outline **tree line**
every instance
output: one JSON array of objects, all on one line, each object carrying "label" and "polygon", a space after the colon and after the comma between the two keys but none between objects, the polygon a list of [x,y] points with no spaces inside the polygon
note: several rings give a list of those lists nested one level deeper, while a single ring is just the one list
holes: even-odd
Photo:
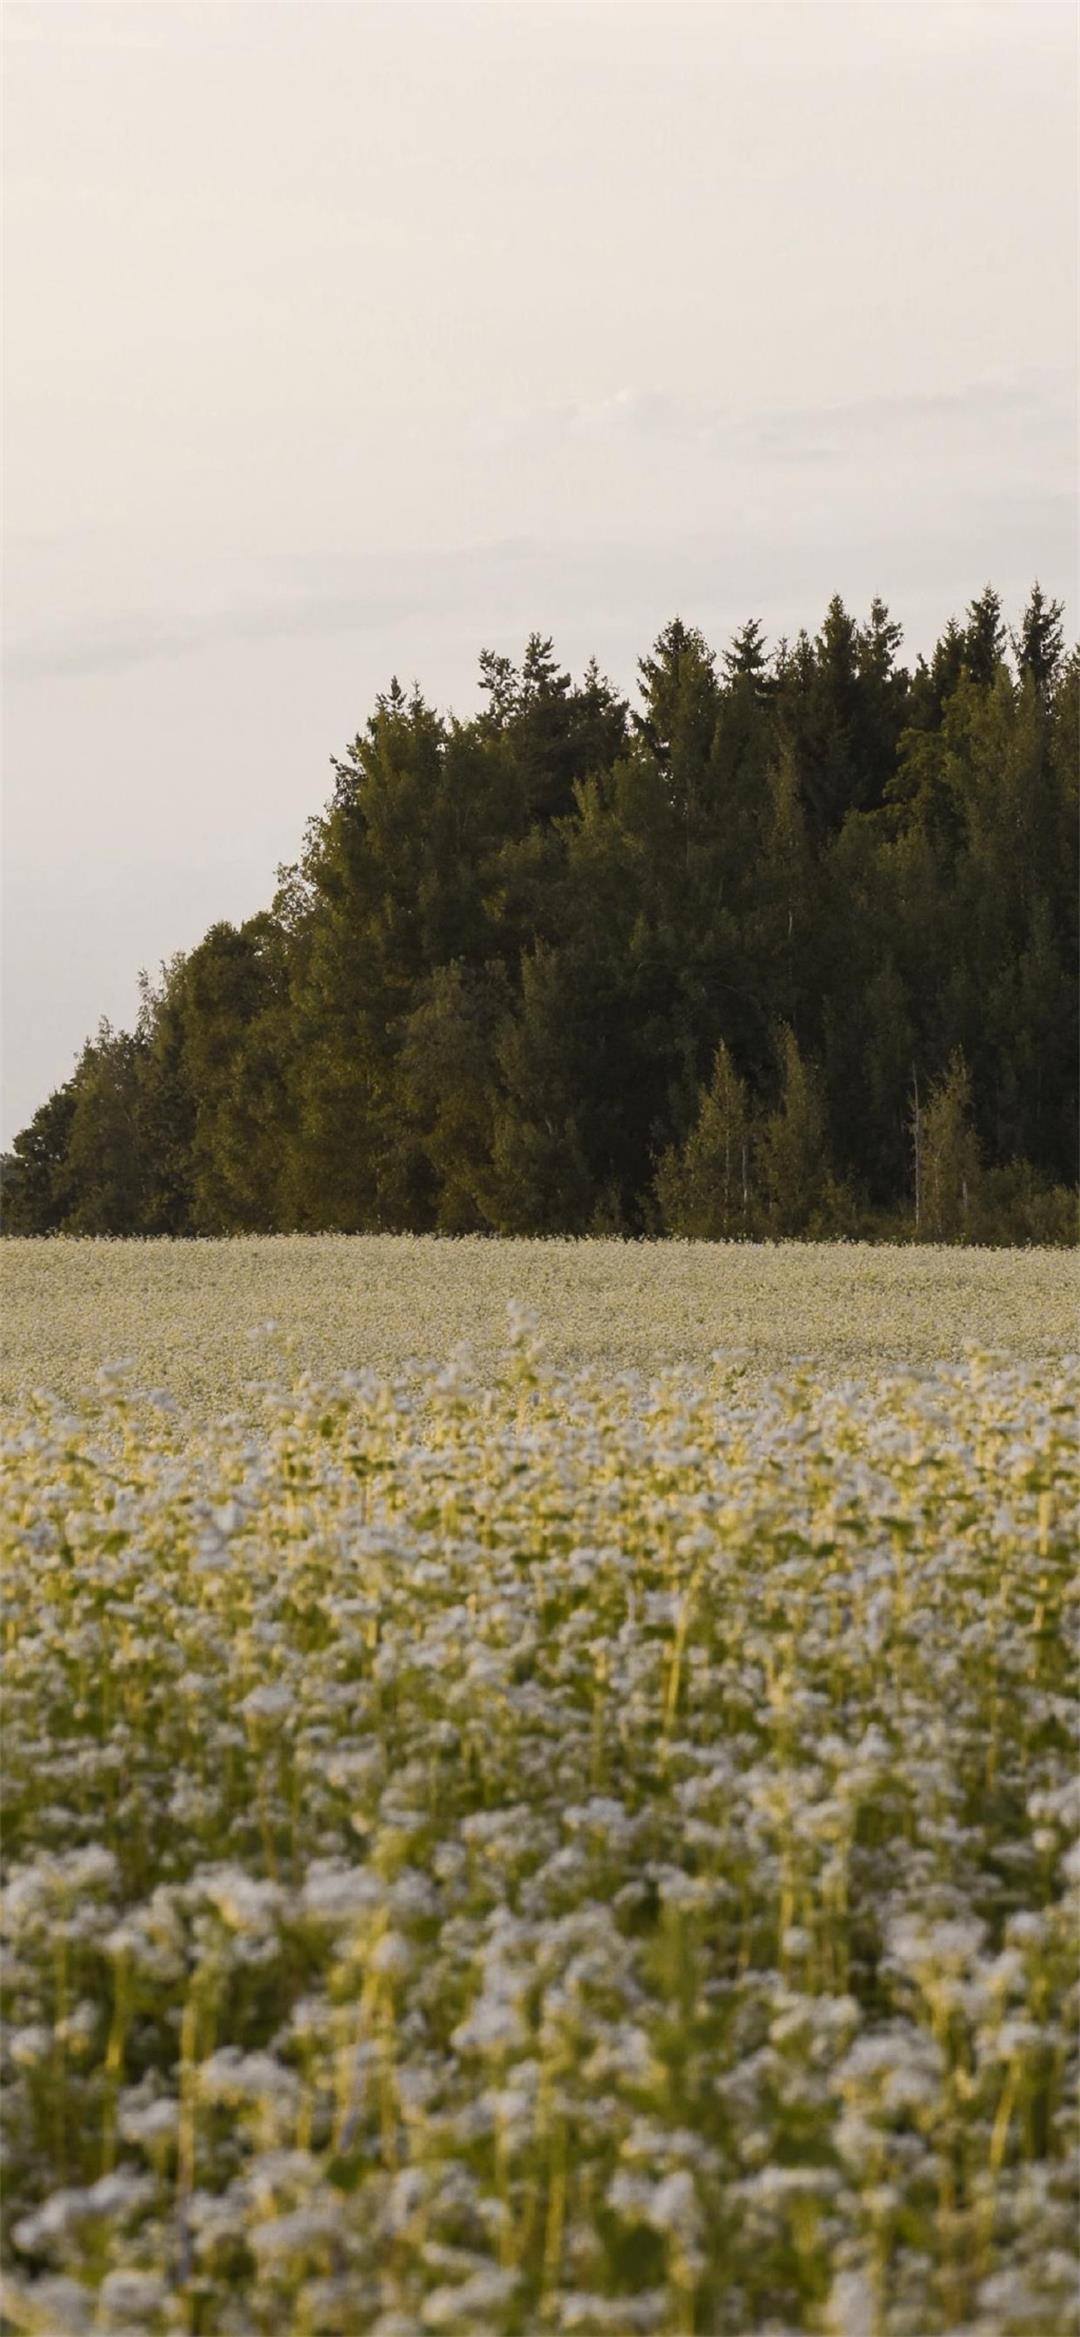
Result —
[{"label": "tree line", "polygon": [[1064,652],[1061,606],[1035,587],[1012,635],[990,586],[911,668],[900,659],[901,631],[879,599],[861,623],[834,597],[818,632],[769,646],[751,619],[720,654],[677,617],[640,662],[636,708],[591,664],[576,682],[537,633],[520,659],[481,653],[481,712],[461,721],[393,682],[334,766],[334,789],[267,909],[237,926],[222,922],[142,985],[135,1029],[100,1028],[4,1161],[5,1229],[12,1234],[208,1235],[252,1231],[398,1231],[1024,1241],[1071,1241],[1076,1177],[1078,651]]}]

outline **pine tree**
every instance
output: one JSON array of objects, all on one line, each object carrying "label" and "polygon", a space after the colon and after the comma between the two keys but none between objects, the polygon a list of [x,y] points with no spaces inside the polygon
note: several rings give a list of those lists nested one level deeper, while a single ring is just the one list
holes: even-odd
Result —
[{"label": "pine tree", "polygon": [[683,1237],[717,1240],[744,1238],[750,1230],[750,1113],[746,1088],[736,1071],[726,1042],[719,1042],[710,1083],[700,1091],[698,1117],[682,1148],[671,1147],[664,1153],[656,1177],[655,1190],[664,1230]]},{"label": "pine tree", "polygon": [[733,636],[729,647],[723,654],[723,666],[728,686],[747,680],[753,687],[755,695],[763,699],[769,694],[768,660],[763,627],[760,620],[754,618],[747,621]]},{"label": "pine tree", "polygon": [[768,1230],[775,1235],[800,1235],[812,1230],[827,1195],[829,1167],[826,1118],[818,1076],[804,1060],[794,1033],[789,1026],[782,1026],[776,1039],[781,1068],[781,1093],[776,1107],[764,1122],[757,1149],[757,1163],[767,1215]]},{"label": "pine tree", "polygon": [[802,632],[785,667],[777,697],[783,738],[788,742],[798,777],[799,790],[811,837],[819,845],[839,827],[847,813],[863,802],[866,777],[859,755],[859,630],[838,595],[831,600],[819,634],[812,643]]},{"label": "pine tree", "polygon": [[495,1088],[491,1067],[498,1034],[510,1011],[509,986],[500,967],[473,969],[455,961],[434,971],[404,1026],[396,1086],[404,1129],[419,1138],[431,1174],[434,1230],[452,1235],[491,1230],[499,1222],[492,1167]]},{"label": "pine tree", "polygon": [[668,768],[681,732],[684,742],[689,718],[704,705],[715,715],[716,685],[714,656],[701,632],[677,616],[659,633],[651,654],[637,661],[645,712],[633,716],[635,730],[645,739],[659,763]]},{"label": "pine tree", "polygon": [[1030,674],[1039,694],[1044,697],[1052,690],[1063,654],[1063,603],[1047,598],[1036,580],[1023,616],[1019,635],[1013,643],[1020,675]]},{"label": "pine tree", "polygon": [[969,1240],[979,1193],[980,1153],[974,1125],[972,1083],[962,1051],[954,1050],[946,1072],[932,1092],[921,1114],[919,1175],[921,1234],[929,1242],[953,1242]]},{"label": "pine tree", "polygon": [[909,713],[910,681],[906,669],[897,661],[903,629],[891,618],[882,599],[873,598],[868,623],[859,628],[857,639],[858,686],[854,717],[854,753],[859,775],[858,809],[871,811],[881,806],[895,769],[898,744]]},{"label": "pine tree", "polygon": [[[642,662],[643,707],[636,719],[592,664],[574,685],[544,635],[530,635],[520,666],[495,650],[481,656],[482,711],[464,722],[437,713],[394,678],[335,769],[335,792],[266,916],[212,931],[145,996],[134,1035],[102,1031],[3,1162],[7,1230],[179,1234],[234,1229],[640,1231],[657,1219],[724,1233],[895,1230],[911,1189],[905,1104],[911,1069],[964,1047],[963,1075],[920,1097],[920,1233],[1000,1239],[1067,1223],[1061,1191],[1076,1175],[1076,959],[1080,658],[1061,656],[1061,610],[1035,586],[1008,665],[999,597],[988,587],[909,682],[884,602],[858,625],[835,599],[815,640],[804,632],[767,659],[759,619],[742,626],[717,667],[702,634],[676,618]],[[752,1120],[746,1175],[732,1167]]]},{"label": "pine tree", "polygon": [[506,727],[519,707],[521,692],[521,675],[508,655],[485,649],[479,655],[480,680],[479,687],[489,701],[484,720],[499,732]]},{"label": "pine tree", "polygon": [[584,1233],[598,1195],[590,1169],[583,1126],[589,1098],[583,1075],[583,1031],[592,1020],[592,1001],[584,995],[566,953],[540,945],[525,956],[521,968],[521,994],[515,1011],[500,1027],[494,1049],[495,1086],[492,1145],[492,1191],[497,1231],[508,1233]]},{"label": "pine tree", "polygon": [[979,596],[969,604],[964,639],[964,664],[973,681],[981,687],[991,687],[1005,658],[1006,632],[1002,617],[1000,596],[988,584]]}]

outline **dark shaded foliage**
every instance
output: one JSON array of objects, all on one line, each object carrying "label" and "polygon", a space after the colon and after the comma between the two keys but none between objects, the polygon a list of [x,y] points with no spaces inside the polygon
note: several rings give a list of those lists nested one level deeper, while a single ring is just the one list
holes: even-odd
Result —
[{"label": "dark shaded foliage", "polygon": [[1010,643],[998,596],[988,586],[912,672],[900,660],[900,630],[877,599],[861,624],[834,598],[818,631],[769,652],[758,620],[744,624],[718,660],[700,632],[676,617],[640,664],[641,706],[633,713],[592,664],[576,684],[538,633],[517,665],[492,651],[481,656],[482,712],[461,723],[392,683],[335,767],[335,791],[269,909],[238,928],[222,924],[145,988],[134,1034],[101,1029],[4,1162],[6,1231],[180,1234],[294,1229],[837,1235],[1071,1241],[1076,1158],[1077,656],[1063,656],[1060,607],[1036,586]]}]

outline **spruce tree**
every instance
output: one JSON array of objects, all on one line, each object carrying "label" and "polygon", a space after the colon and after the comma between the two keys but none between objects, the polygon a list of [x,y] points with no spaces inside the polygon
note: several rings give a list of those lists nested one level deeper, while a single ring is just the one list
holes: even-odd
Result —
[{"label": "spruce tree", "polygon": [[1033,587],[1014,645],[1018,669],[1021,675],[1030,674],[1039,694],[1045,697],[1052,688],[1063,655],[1063,605],[1060,601],[1046,598],[1037,580]]},{"label": "spruce tree", "polygon": [[719,1042],[710,1083],[700,1091],[698,1117],[682,1148],[671,1147],[663,1154],[654,1188],[664,1230],[683,1237],[728,1240],[746,1237],[751,1223],[750,1168],[751,1119],[746,1088],[735,1068],[727,1043]]},{"label": "spruce tree", "polygon": [[921,1234],[929,1242],[960,1242],[970,1239],[979,1195],[980,1153],[974,1125],[972,1083],[962,1051],[954,1050],[945,1073],[931,1093],[921,1116],[919,1169]]},{"label": "spruce tree", "polygon": [[[542,634],[531,635],[520,664],[493,650],[481,656],[482,711],[465,721],[441,715],[394,679],[335,768],[335,792],[265,917],[213,929],[145,995],[134,1034],[101,1032],[4,1161],[6,1230],[182,1234],[240,1229],[639,1231],[657,1220],[726,1232],[894,1231],[911,1202],[906,1110],[912,1063],[941,1065],[958,1045],[974,1089],[957,1119],[955,1086],[923,1100],[927,1205],[942,1238],[1005,1237],[1067,1222],[1060,1191],[1076,1177],[1076,955],[1080,660],[1061,656],[1061,609],[1036,586],[1020,621],[1011,674],[998,596],[988,587],[909,679],[883,602],[858,623],[835,599],[815,640],[804,632],[767,659],[760,620],[742,626],[717,667],[702,634],[676,618],[641,664],[643,704],[636,720],[593,664],[575,684]],[[751,1121],[748,1206],[731,1195],[740,1115]],[[771,1033],[782,1023],[780,1096]]]},{"label": "spruce tree", "polygon": [[747,621],[733,636],[731,642],[722,659],[727,685],[748,680],[753,686],[755,694],[763,699],[769,693],[768,660],[763,627],[759,619],[754,618]]},{"label": "spruce tree", "polygon": [[972,680],[980,687],[991,687],[1005,658],[1007,640],[999,594],[988,584],[979,596],[969,604],[964,639],[964,665]]},{"label": "spruce tree", "polygon": [[775,1109],[766,1117],[757,1144],[757,1164],[766,1212],[767,1231],[778,1236],[803,1234],[814,1229],[826,1197],[829,1165],[825,1108],[817,1073],[804,1060],[794,1031],[785,1024],[776,1035],[781,1074],[781,1090]]}]

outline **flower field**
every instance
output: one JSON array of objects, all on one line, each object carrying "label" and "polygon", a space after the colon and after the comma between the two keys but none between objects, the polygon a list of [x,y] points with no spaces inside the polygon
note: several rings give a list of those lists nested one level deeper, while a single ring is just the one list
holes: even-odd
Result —
[{"label": "flower field", "polygon": [[274,1344],[236,1356],[230,1408],[194,1412],[117,1368],[80,1399],[18,1391],[6,1420],[5,2330],[249,2337],[751,2337],[1063,2337],[1076,2326],[1076,1887],[1080,1879],[1074,1652],[1077,1377],[1043,1308],[1048,1359],[979,1355],[839,1369],[781,1369],[734,1355],[655,1372],[550,1359],[521,1310],[499,1361],[289,1375]]},{"label": "flower field", "polygon": [[101,1363],[132,1355],[146,1383],[164,1382],[185,1409],[205,1419],[242,1400],[252,1366],[246,1332],[256,1322],[272,1317],[303,1366],[326,1379],[361,1364],[395,1372],[413,1358],[443,1360],[458,1342],[469,1340],[482,1367],[492,1369],[504,1342],[508,1304],[524,1304],[540,1316],[551,1361],[565,1368],[653,1371],[674,1364],[707,1368],[718,1349],[749,1378],[808,1360],[821,1376],[841,1376],[958,1357],[968,1343],[1033,1361],[1075,1350],[1080,1299],[1080,1256],[1064,1251],[789,1243],[759,1244],[676,1241],[435,1239],[407,1236],[236,1237],[219,1240],[6,1239],[0,1246],[5,1331],[0,1347],[0,1401],[10,1403],[38,1385],[77,1399]]}]

